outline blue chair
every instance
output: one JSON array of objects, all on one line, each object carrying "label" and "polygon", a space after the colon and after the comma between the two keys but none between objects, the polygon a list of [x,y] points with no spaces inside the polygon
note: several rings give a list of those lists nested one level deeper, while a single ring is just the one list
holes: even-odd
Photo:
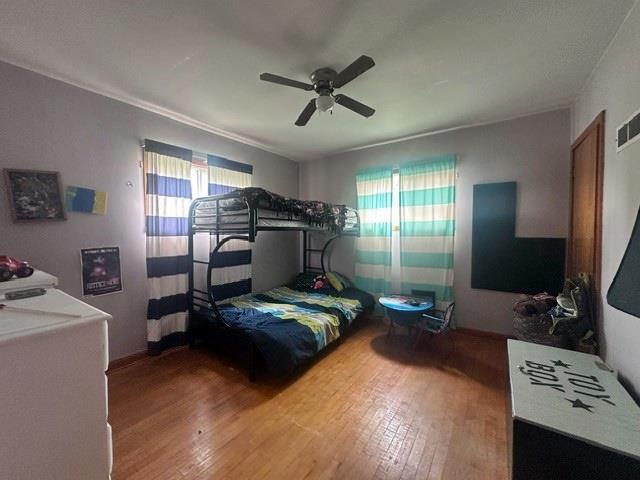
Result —
[{"label": "blue chair", "polygon": [[445,311],[434,309],[430,310],[422,315],[421,321],[417,323],[418,332],[414,346],[416,349],[423,332],[426,332],[431,335],[445,334],[450,330],[451,322],[454,314],[455,304],[453,301]]}]

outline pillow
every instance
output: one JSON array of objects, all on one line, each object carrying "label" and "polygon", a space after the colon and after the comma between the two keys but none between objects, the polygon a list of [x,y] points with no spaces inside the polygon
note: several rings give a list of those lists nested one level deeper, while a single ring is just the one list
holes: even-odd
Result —
[{"label": "pillow", "polygon": [[345,277],[337,272],[327,272],[326,277],[329,282],[334,289],[339,292],[343,291],[344,289],[352,286],[350,281]]},{"label": "pillow", "polygon": [[293,289],[303,291],[313,290],[314,286],[314,279],[317,275],[313,273],[299,273],[296,277],[288,286]]}]

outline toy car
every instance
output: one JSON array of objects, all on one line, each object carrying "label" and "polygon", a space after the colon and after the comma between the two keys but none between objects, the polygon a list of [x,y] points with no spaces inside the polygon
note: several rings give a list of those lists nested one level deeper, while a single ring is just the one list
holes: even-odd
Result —
[{"label": "toy car", "polygon": [[0,256],[0,282],[7,281],[11,279],[14,275],[20,278],[30,277],[34,273],[34,269],[30,266],[28,262],[19,260],[9,256]]}]

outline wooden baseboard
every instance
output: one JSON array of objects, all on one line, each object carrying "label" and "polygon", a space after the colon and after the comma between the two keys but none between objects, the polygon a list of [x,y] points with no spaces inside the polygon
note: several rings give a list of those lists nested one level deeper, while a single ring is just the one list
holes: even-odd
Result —
[{"label": "wooden baseboard", "polygon": [[146,360],[151,360],[163,357],[182,350],[188,348],[188,344],[179,346],[173,347],[163,352],[159,355],[150,356],[146,350],[142,351],[117,359],[110,361],[108,366],[107,373],[113,370],[129,366],[135,363]]},{"label": "wooden baseboard", "polygon": [[110,361],[107,372],[113,371],[113,370],[125,367],[137,362],[144,358],[148,356],[147,351],[145,350],[123,357]]},{"label": "wooden baseboard", "polygon": [[[461,327],[453,328],[452,331],[467,335],[479,337],[490,338],[505,341],[508,339],[513,339],[517,338],[513,335],[502,334],[495,332],[487,331],[469,328]],[[389,321],[388,317],[380,315],[368,315],[367,318],[374,320],[383,322],[386,325],[388,325]],[[404,329],[406,327],[400,327],[396,326],[396,328]]]},{"label": "wooden baseboard", "polygon": [[129,355],[109,362],[107,373],[113,370],[129,366],[140,361],[157,359],[178,351],[188,348],[188,344],[171,348],[163,352],[159,355],[150,356],[146,350]]},{"label": "wooden baseboard", "polygon": [[472,336],[498,339],[504,341],[515,338],[513,335],[507,335],[494,332],[480,330],[461,327],[457,327],[453,331],[464,334]]}]

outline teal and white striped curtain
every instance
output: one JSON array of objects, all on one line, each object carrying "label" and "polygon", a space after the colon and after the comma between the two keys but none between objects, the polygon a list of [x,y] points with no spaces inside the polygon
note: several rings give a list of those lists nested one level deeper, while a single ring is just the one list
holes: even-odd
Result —
[{"label": "teal and white striped curtain", "polygon": [[355,284],[360,288],[374,294],[382,294],[389,293],[391,289],[392,235],[392,167],[387,167],[359,171],[356,176],[357,204],[361,225],[361,235],[356,241]]},{"label": "teal and white striped curtain", "polygon": [[189,262],[188,251],[188,213],[192,195],[191,184],[192,151],[150,140],[145,140],[144,161],[145,183],[146,238],[147,273],[149,289],[147,324],[148,350],[150,354],[159,354],[163,349],[186,343],[187,317],[188,303],[187,299]]},{"label": "teal and white striped curtain", "polygon": [[443,309],[454,300],[453,283],[454,276],[453,261],[455,225],[456,155],[445,155],[416,163],[411,163],[400,168],[400,243],[401,285],[402,293],[410,294],[412,290],[435,291],[438,308]]},{"label": "teal and white striped curtain", "polygon": [[[240,240],[229,240],[218,252],[212,273],[212,288],[216,300],[226,299],[252,292],[251,246],[248,242]],[[228,193],[238,188],[251,187],[253,166],[229,160],[218,156],[208,155],[207,159],[209,174],[209,180],[208,191],[209,195],[216,195]],[[211,237],[210,249],[215,248],[218,242],[225,238],[224,234]]]}]

